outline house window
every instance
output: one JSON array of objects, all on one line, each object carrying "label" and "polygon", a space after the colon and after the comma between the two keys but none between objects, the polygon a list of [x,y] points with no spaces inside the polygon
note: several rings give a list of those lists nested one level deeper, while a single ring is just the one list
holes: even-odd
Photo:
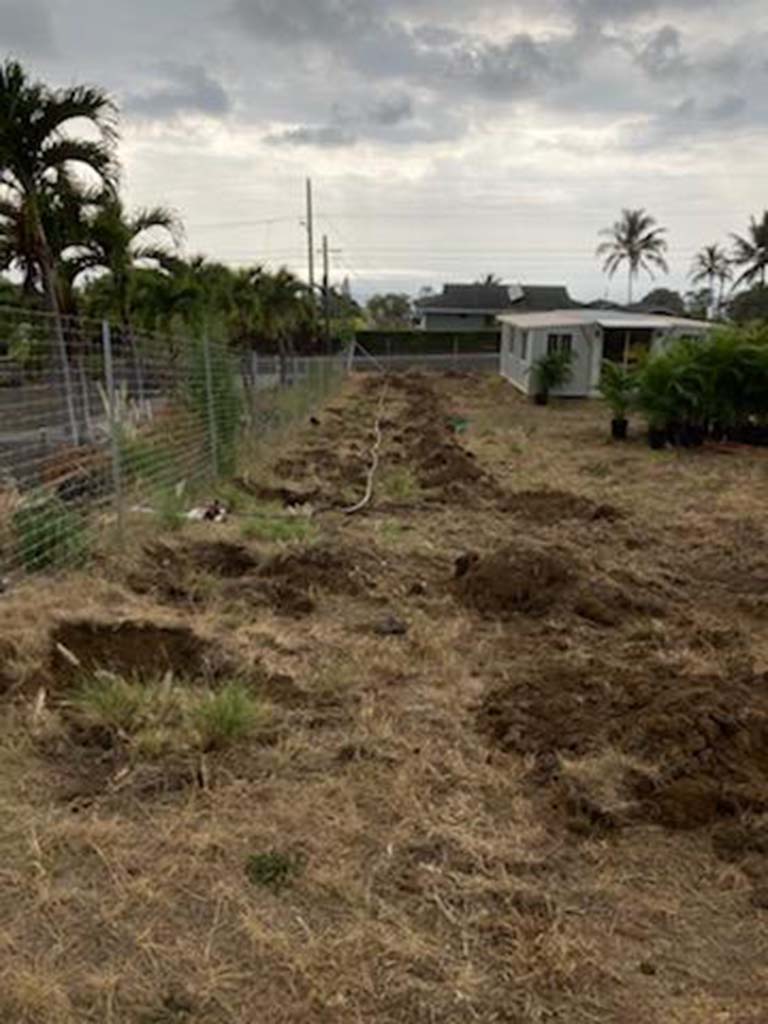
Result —
[{"label": "house window", "polygon": [[529,333],[526,329],[521,332],[521,349],[520,358],[524,363],[528,358],[528,347]]},{"label": "house window", "polygon": [[556,352],[561,352],[570,354],[572,351],[572,334],[548,334],[547,350],[549,355]]}]

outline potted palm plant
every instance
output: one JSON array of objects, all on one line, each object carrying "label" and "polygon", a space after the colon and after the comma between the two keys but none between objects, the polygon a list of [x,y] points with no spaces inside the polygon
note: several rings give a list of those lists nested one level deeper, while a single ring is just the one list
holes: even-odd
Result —
[{"label": "potted palm plant", "polygon": [[532,366],[534,385],[534,402],[539,405],[544,405],[548,404],[550,392],[555,389],[561,388],[570,381],[572,374],[572,352],[567,350],[557,350],[548,353],[536,361]]},{"label": "potted palm plant", "polygon": [[609,361],[604,361],[599,387],[600,393],[610,406],[613,416],[611,423],[611,432],[613,440],[623,440],[627,438],[628,421],[627,414],[634,399],[637,388],[636,377],[634,373],[616,363]]}]

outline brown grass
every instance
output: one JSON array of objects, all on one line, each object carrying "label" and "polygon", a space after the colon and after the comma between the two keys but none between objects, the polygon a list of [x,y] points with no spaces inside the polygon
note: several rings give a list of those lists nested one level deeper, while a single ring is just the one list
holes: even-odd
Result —
[{"label": "brown grass", "polygon": [[[472,421],[463,443],[504,493],[559,491],[622,510],[620,520],[535,518],[502,510],[491,489],[457,498],[442,488],[403,492],[386,486],[366,513],[349,519],[333,508],[335,492],[354,498],[380,384],[354,379],[318,427],[288,437],[273,458],[307,470],[294,484],[323,480],[325,509],[315,513],[316,547],[345,552],[363,583],[352,592],[321,582],[310,586],[315,611],[295,620],[267,602],[232,599],[246,581],[199,567],[193,602],[131,585],[147,568],[141,546],[104,562],[97,575],[78,574],[17,590],[1,600],[0,622],[7,687],[0,724],[0,1020],[22,1024],[178,1024],[321,1024],[473,1022],[516,1024],[763,1024],[768,1003],[768,929],[750,894],[768,875],[760,808],[734,809],[725,817],[681,832],[629,814],[626,779],[662,777],[667,759],[614,745],[574,752],[504,752],[478,726],[478,711],[489,693],[532,675],[542,659],[571,667],[575,679],[627,664],[640,679],[665,671],[686,682],[710,676],[725,688],[768,664],[768,622],[759,600],[768,594],[762,543],[768,486],[763,452],[652,454],[638,441],[616,446],[606,441],[607,417],[598,404],[527,405],[499,382],[470,378],[425,384]],[[124,737],[84,735],[73,727],[64,689],[51,666],[50,636],[55,624],[73,619],[181,624],[224,651],[274,711],[268,726],[233,746],[187,759],[156,751],[145,759]],[[491,556],[518,540],[571,553],[594,594],[628,601],[612,626],[586,619],[573,600],[499,619],[462,604],[455,593],[454,560],[469,551]],[[408,392],[393,387],[386,413],[383,471],[404,480],[408,449],[394,438],[407,426]],[[215,539],[245,545],[258,561],[282,549],[242,537],[242,518],[223,527],[189,526],[177,545]],[[280,888],[255,885],[245,869],[251,857],[272,852],[300,866]],[[714,834],[737,826],[750,838],[727,859],[719,856]],[[572,794],[612,815],[611,828],[569,811]],[[390,614],[408,624],[406,636],[379,636],[375,627]],[[766,754],[754,732],[754,772]]]}]

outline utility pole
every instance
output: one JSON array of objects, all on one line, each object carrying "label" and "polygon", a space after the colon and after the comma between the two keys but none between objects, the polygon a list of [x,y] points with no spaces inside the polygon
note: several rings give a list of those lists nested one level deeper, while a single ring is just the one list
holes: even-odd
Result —
[{"label": "utility pole", "polygon": [[315,261],[314,244],[313,201],[312,180],[307,177],[306,184],[306,223],[308,242],[308,272],[310,293],[314,295],[315,280],[314,259]]},{"label": "utility pole", "polygon": [[331,346],[331,332],[329,272],[329,256],[328,235],[323,235],[323,296],[325,341],[326,353],[329,354]]}]

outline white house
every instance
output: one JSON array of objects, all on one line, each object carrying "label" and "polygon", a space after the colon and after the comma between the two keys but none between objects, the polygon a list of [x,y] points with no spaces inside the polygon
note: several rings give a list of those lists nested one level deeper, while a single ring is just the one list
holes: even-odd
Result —
[{"label": "white house", "polygon": [[673,339],[684,337],[704,338],[713,329],[711,323],[678,317],[621,311],[579,308],[529,313],[506,313],[497,317],[502,326],[501,359],[501,373],[524,394],[533,394],[534,388],[533,365],[550,351],[569,350],[573,357],[571,379],[567,385],[553,393],[565,397],[584,397],[597,395],[603,360],[622,362],[626,352],[662,350]]}]

